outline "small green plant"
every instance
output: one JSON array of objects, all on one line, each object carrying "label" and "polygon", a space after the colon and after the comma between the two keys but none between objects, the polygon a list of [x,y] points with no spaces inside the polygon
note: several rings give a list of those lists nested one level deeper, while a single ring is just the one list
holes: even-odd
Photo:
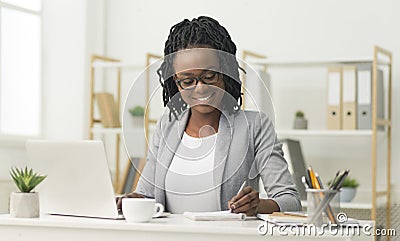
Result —
[{"label": "small green plant", "polygon": [[296,113],[296,117],[304,118],[302,117],[304,117],[304,113],[301,111],[297,111]]},{"label": "small green plant", "polygon": [[[344,181],[343,182],[342,187],[355,188],[357,188],[359,185],[358,181],[354,178],[346,177]],[[332,182],[332,180],[328,182],[328,184],[329,186]]]},{"label": "small green plant", "polygon": [[133,116],[144,116],[144,108],[141,106],[136,106],[130,109],[129,110],[130,114]]},{"label": "small green plant", "polygon": [[342,187],[348,187],[355,188],[359,186],[359,184],[356,179],[347,177],[346,179],[345,177],[344,183],[343,181]]},{"label": "small green plant", "polygon": [[35,174],[31,168],[29,171],[27,167],[19,169],[15,167],[14,167],[12,168],[11,169],[10,174],[18,188],[21,192],[25,193],[29,193],[39,184],[46,178],[46,176],[40,175],[36,173]]}]

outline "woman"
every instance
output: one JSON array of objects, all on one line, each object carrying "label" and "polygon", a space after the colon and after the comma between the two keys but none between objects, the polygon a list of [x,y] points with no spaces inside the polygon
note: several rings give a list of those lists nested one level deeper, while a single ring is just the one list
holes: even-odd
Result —
[{"label": "woman", "polygon": [[[135,192],[123,197],[150,197],[163,204],[171,213],[181,213],[185,211],[214,211],[231,209],[234,213],[244,213],[251,215],[301,209],[299,197],[283,156],[281,145],[277,140],[271,120],[263,113],[240,110],[241,100],[241,83],[239,79],[239,66],[235,56],[236,47],[225,28],[212,18],[201,16],[190,21],[186,19],[172,27],[164,51],[164,60],[158,72],[163,90],[163,104],[169,108],[169,115],[165,115],[159,120],[148,155],[148,159]],[[263,182],[269,199],[260,199],[257,191],[260,177]],[[240,186],[245,181],[247,185],[239,192]],[[118,207],[121,207],[121,199],[118,199]]]}]

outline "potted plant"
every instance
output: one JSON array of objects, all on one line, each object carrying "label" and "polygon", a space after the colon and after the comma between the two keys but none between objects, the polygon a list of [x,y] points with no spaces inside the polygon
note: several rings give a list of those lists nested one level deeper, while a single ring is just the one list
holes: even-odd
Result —
[{"label": "potted plant", "polygon": [[133,117],[133,124],[135,127],[140,126],[138,127],[143,126],[144,119],[143,121],[143,119],[145,111],[143,107],[141,106],[136,106],[128,110]]},{"label": "potted plant", "polygon": [[[354,198],[355,197],[357,188],[359,185],[358,181],[355,179],[350,177],[346,177],[342,185],[340,195],[340,202],[351,202]],[[330,186],[331,181],[328,183]]]},{"label": "potted plant", "polygon": [[340,196],[340,201],[343,202],[351,202],[354,198],[356,194],[356,189],[359,185],[359,184],[356,179],[348,177],[346,177],[342,185]]},{"label": "potted plant", "polygon": [[46,177],[33,172],[33,170],[26,167],[19,169],[15,167],[11,169],[10,174],[20,192],[12,192],[10,198],[10,216],[18,218],[32,218],[39,217],[39,194],[36,192],[32,192],[38,184],[40,184]]},{"label": "potted plant", "polygon": [[296,112],[295,116],[294,125],[294,129],[307,129],[307,119],[305,119],[304,114],[303,112],[299,110],[299,111]]}]

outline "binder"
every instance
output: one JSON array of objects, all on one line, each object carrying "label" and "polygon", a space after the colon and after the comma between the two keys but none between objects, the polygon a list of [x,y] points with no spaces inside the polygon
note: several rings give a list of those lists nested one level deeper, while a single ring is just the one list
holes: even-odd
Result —
[{"label": "binder", "polygon": [[[372,65],[370,64],[358,66],[358,70],[357,77],[358,75],[357,92],[358,97],[357,106],[358,112],[357,119],[357,123],[358,129],[372,129],[372,74]],[[384,94],[383,71],[378,69],[377,76],[377,118],[384,118]],[[383,127],[380,127],[379,130],[383,130]]]},{"label": "binder", "polygon": [[341,101],[342,89],[342,75],[340,67],[328,67],[328,100],[327,125],[327,129],[338,130],[342,128],[341,119],[342,105]]},{"label": "binder", "polygon": [[342,129],[349,130],[355,130],[357,126],[357,70],[356,66],[344,66],[342,69],[342,114],[341,112],[342,120]]},{"label": "binder", "polygon": [[372,77],[371,65],[362,65],[358,67],[358,95],[358,104],[357,108],[358,110],[358,114],[357,123],[358,129],[371,129],[372,124],[371,113],[371,105],[372,97],[371,93],[372,87],[372,80],[371,75]]}]

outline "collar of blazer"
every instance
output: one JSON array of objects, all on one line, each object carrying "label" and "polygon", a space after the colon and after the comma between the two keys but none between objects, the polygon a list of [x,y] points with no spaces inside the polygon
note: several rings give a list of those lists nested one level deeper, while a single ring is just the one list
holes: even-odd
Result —
[{"label": "collar of blazer", "polygon": [[[186,109],[178,118],[178,120],[173,120],[164,127],[164,131],[161,131],[161,141],[165,142],[164,150],[158,161],[159,167],[157,176],[161,178],[156,178],[156,184],[164,193],[160,193],[165,199],[165,177],[183,135],[188,119],[190,110]],[[213,178],[214,186],[217,190],[217,193],[221,194],[222,181],[226,162],[233,134],[234,119],[236,114],[229,114],[227,111],[223,110],[220,116],[218,133],[215,150],[214,165]],[[218,195],[218,201],[220,207],[221,205],[221,195]]]}]

